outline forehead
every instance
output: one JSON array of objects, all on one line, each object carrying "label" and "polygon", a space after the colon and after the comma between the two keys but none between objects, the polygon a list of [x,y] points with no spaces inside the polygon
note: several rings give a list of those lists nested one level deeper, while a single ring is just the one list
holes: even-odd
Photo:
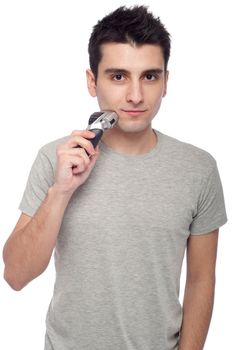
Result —
[{"label": "forehead", "polygon": [[152,68],[164,68],[164,59],[162,50],[159,45],[146,44],[139,46],[134,45],[127,43],[106,43],[101,46],[101,52],[102,56],[101,60],[99,64],[99,70],[104,70],[108,68],[115,67],[121,68],[129,70],[134,70],[141,71]]}]

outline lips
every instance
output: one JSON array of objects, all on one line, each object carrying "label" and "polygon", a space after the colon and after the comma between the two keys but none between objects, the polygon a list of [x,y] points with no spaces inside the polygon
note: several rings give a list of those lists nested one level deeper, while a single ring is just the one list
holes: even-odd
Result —
[{"label": "lips", "polygon": [[132,109],[128,110],[130,109],[126,110],[122,110],[123,112],[131,116],[138,116],[145,112],[147,110]]}]

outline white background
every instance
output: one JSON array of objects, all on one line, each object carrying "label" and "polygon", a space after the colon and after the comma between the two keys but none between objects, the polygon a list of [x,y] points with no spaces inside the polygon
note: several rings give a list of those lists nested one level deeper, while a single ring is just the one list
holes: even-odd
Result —
[{"label": "white background", "polygon": [[[85,129],[89,114],[98,109],[97,102],[88,95],[85,80],[85,70],[88,66],[87,44],[92,27],[103,16],[120,5],[134,5],[133,1],[81,1],[23,0],[19,1],[3,0],[0,4],[0,147],[1,181],[0,250],[12,230],[20,214],[17,208],[22,196],[30,168],[39,148],[45,143],[68,134],[75,129]],[[165,133],[202,148],[211,153],[217,160],[225,195],[228,217],[231,211],[231,125],[230,120],[232,116],[231,99],[231,86],[232,70],[230,1],[218,1],[155,0],[142,3],[150,6],[150,10],[161,19],[172,36],[172,49],[169,67],[170,75],[167,97],[163,101],[163,105],[152,126]],[[0,321],[1,327],[0,346],[1,350],[43,350],[46,312],[53,290],[54,275],[53,260],[44,274],[29,284],[26,288],[19,292],[12,291],[2,278],[3,264],[1,259],[0,264]],[[231,276],[231,221],[221,229],[218,252],[216,296],[213,318],[205,347],[206,350],[227,349],[231,348],[231,317],[232,308],[231,297],[232,293]],[[182,298],[186,266],[184,262],[181,281],[181,298]]]}]

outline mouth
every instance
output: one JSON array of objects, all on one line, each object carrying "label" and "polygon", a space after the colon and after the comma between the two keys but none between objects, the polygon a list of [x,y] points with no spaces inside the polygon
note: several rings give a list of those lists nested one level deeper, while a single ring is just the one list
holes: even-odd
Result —
[{"label": "mouth", "polygon": [[147,110],[137,109],[122,109],[122,111],[128,115],[133,116],[139,116],[145,112]]}]

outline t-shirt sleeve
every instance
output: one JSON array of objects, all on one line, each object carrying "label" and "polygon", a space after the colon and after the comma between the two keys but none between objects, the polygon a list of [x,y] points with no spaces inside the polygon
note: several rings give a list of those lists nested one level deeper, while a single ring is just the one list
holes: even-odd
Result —
[{"label": "t-shirt sleeve", "polygon": [[35,159],[33,164],[29,175],[24,193],[19,206],[19,210],[28,215],[33,216],[45,198],[48,192],[48,190],[52,185],[54,181],[54,173],[52,165],[49,159],[46,154],[45,155],[41,148],[38,153]]},{"label": "t-shirt sleeve", "polygon": [[203,183],[202,189],[198,199],[197,211],[193,218],[192,222],[190,226],[190,234],[195,235],[205,234],[210,232],[218,228],[226,223],[227,219],[223,190],[217,166],[216,161],[214,161],[214,165],[212,170]]}]

